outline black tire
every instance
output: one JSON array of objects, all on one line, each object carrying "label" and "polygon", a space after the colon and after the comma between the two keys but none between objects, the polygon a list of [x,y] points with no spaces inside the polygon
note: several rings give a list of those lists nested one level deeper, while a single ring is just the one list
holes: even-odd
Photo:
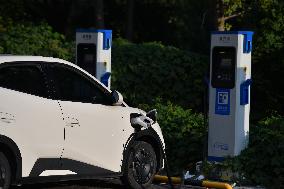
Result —
[{"label": "black tire", "polygon": [[135,189],[139,189],[148,188],[151,184],[153,180],[156,173],[157,164],[157,160],[155,152],[153,148],[149,143],[142,141],[135,141],[133,145],[127,150],[123,167],[123,175],[122,180],[125,185],[131,188]]},{"label": "black tire", "polygon": [[11,168],[9,162],[6,157],[1,151],[0,154],[0,189],[8,189],[10,187],[11,179]]}]

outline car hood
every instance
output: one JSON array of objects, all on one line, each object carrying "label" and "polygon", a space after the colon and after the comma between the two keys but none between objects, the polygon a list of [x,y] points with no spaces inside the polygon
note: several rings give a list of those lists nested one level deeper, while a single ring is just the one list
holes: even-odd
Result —
[{"label": "car hood", "polygon": [[143,115],[146,115],[146,112],[145,111],[138,108],[136,108],[127,106],[125,107],[129,113],[139,113]]}]

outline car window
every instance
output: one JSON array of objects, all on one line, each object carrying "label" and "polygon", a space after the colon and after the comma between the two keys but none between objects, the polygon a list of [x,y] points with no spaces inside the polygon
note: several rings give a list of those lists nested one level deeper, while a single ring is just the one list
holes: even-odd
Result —
[{"label": "car window", "polygon": [[10,65],[12,66],[6,65],[8,66],[1,67],[0,70],[0,86],[5,88],[14,90],[34,95],[42,97],[47,97],[46,91],[45,82],[43,75],[41,71],[38,67],[31,65]]},{"label": "car window", "polygon": [[54,64],[48,67],[48,75],[50,75],[53,81],[54,86],[56,91],[56,95],[55,95],[58,100],[78,102],[91,103],[109,105],[111,104],[110,95],[106,93],[93,83],[88,77],[83,75],[85,74],[74,70],[76,68],[67,68],[66,66],[56,65]]}]

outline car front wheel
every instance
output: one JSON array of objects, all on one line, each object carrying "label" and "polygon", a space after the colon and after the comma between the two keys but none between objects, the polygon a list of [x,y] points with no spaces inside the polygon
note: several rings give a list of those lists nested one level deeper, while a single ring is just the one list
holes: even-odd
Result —
[{"label": "car front wheel", "polygon": [[0,154],[0,189],[8,189],[10,185],[11,177],[11,170],[9,162],[6,157],[1,151]]},{"label": "car front wheel", "polygon": [[157,165],[157,161],[155,152],[153,148],[149,143],[142,141],[136,141],[128,150],[126,155],[126,159],[124,167],[123,176],[123,180],[125,184],[131,188],[135,189],[146,188],[150,186],[154,178],[154,176],[156,172]]}]

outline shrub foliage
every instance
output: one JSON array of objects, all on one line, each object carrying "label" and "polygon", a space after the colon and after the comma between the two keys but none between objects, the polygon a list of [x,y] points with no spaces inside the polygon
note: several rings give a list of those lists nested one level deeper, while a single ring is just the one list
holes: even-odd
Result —
[{"label": "shrub foliage", "polygon": [[[162,130],[166,145],[166,151],[170,168],[174,173],[181,173],[181,171],[189,166],[193,162],[199,161],[203,159],[203,150],[205,146],[204,144],[207,134],[206,125],[205,127],[203,115],[199,113],[195,113],[190,109],[185,109],[181,107],[170,102],[163,103],[159,100],[154,104],[151,108],[156,108],[158,112],[158,122],[160,125]],[[147,104],[139,107],[149,110],[150,106],[148,105]]]},{"label": "shrub foliage", "polygon": [[266,186],[268,188],[284,188],[284,117],[277,115],[273,115],[262,120],[256,125],[252,125],[250,131],[250,140],[249,147],[242,151],[241,155],[237,157],[232,159],[228,159],[228,163],[231,167],[234,172],[239,172],[241,176],[240,181],[251,184],[258,184]]},{"label": "shrub foliage", "polygon": [[166,101],[168,100],[184,107],[190,107],[198,110],[201,106],[202,102],[203,88],[204,90],[203,80],[208,62],[207,58],[197,54],[193,54],[173,47],[163,45],[157,42],[138,44],[131,43],[121,40],[116,40],[113,46],[112,67],[113,72],[112,79],[113,88],[118,88],[124,95],[128,103],[135,106],[142,103],[153,104],[153,99],[158,97]]},{"label": "shrub foliage", "polygon": [[71,60],[74,56],[72,43],[66,41],[64,35],[58,33],[53,31],[51,27],[45,23],[41,23],[40,25],[34,25],[30,23],[19,23],[15,24],[11,22],[3,21],[0,17],[0,53],[8,54],[23,55],[33,55],[48,56],[60,58],[67,60]]}]

